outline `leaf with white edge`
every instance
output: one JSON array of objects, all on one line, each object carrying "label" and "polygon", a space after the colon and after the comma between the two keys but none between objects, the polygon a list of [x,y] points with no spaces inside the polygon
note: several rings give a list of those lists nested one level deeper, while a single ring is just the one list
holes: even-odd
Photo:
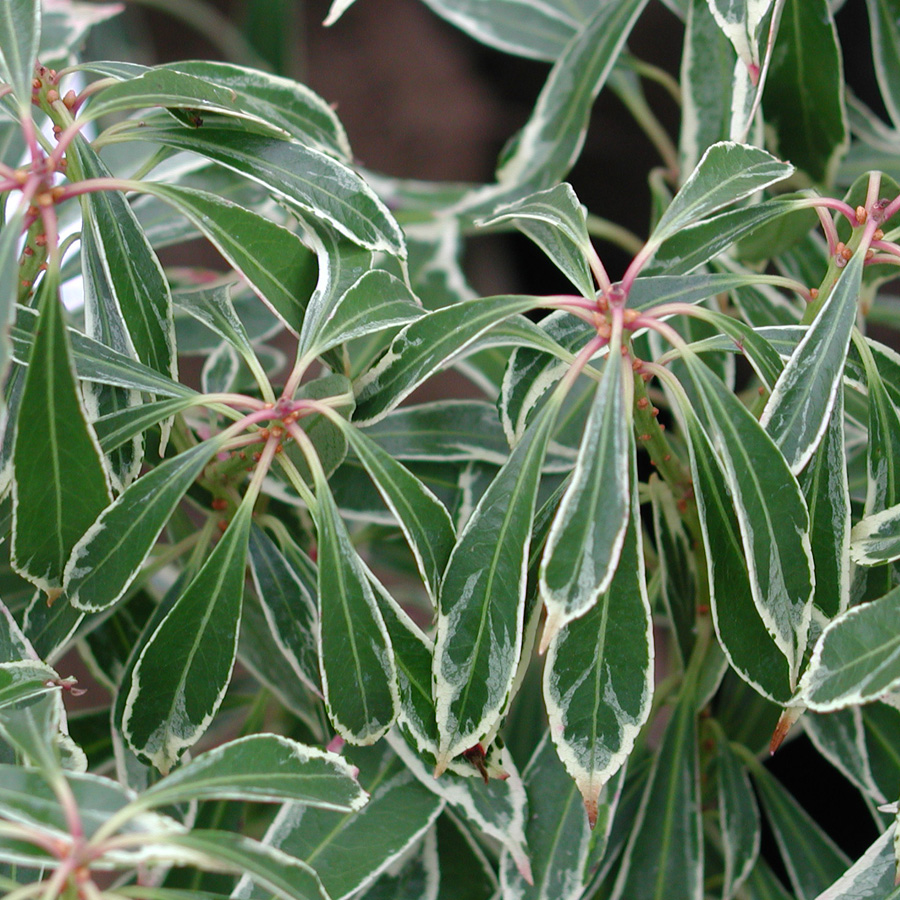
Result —
[{"label": "leaf with white edge", "polygon": [[856,564],[871,566],[900,559],[900,503],[875,514],[865,517],[856,524],[850,533],[850,554]]},{"label": "leaf with white edge", "polygon": [[886,109],[895,128],[900,126],[900,51],[900,6],[896,0],[867,0],[872,46],[872,57],[881,97]]},{"label": "leaf with white edge", "polygon": [[628,900],[639,897],[649,900],[703,900],[703,850],[696,708],[696,678],[689,668],[678,702],[673,711],[655,758],[612,894],[613,900]]},{"label": "leaf with white edge", "polygon": [[709,7],[717,23],[747,67],[756,66],[758,76],[759,61],[759,52],[758,43],[760,27],[772,3],[772,0],[708,0]]},{"label": "leaf with white edge", "polygon": [[310,338],[313,346],[305,351],[309,355],[318,355],[333,347],[359,337],[394,327],[406,325],[424,315],[425,311],[417,299],[400,279],[381,269],[375,269],[366,273],[341,296],[336,306],[314,337]]},{"label": "leaf with white edge", "polygon": [[69,603],[60,602],[48,607],[45,593],[36,591],[26,606],[23,617],[23,631],[39,657],[53,666],[63,652],[69,649],[72,640],[86,614],[76,609]]},{"label": "leaf with white edge", "polygon": [[868,352],[863,360],[868,394],[868,418],[867,477],[866,499],[864,511],[867,516],[875,514],[900,502],[900,459],[896,452],[900,435],[900,415],[888,392],[886,383],[881,376],[879,362]]},{"label": "leaf with white edge", "polygon": [[602,4],[571,40],[555,64],[540,94],[528,122],[514,139],[512,152],[503,159],[496,172],[501,192],[527,185],[541,189],[559,182],[568,172],[579,156],[584,140],[593,103],[606,81],[635,23],[646,4],[646,0],[620,0]]},{"label": "leaf with white edge", "polygon": [[725,865],[723,879],[722,896],[728,898],[733,897],[749,875],[759,855],[761,839],[761,825],[759,812],[746,769],[739,757],[731,749],[727,739],[718,724],[711,720],[715,742],[716,783],[718,796],[719,825],[721,830]]},{"label": "leaf with white edge", "polygon": [[311,256],[311,252],[293,232],[255,212],[207,192],[182,186],[142,181],[141,190],[165,201],[181,213],[201,231],[235,270],[243,276],[254,291],[294,335],[299,334],[303,319],[305,303],[309,295],[307,266],[298,264],[300,260]]},{"label": "leaf with white edge", "polygon": [[244,583],[247,549],[253,497],[248,495],[235,514],[227,529],[202,567],[144,644],[131,675],[130,689],[125,700],[122,730],[129,747],[138,755],[146,758],[162,772],[167,773],[185,751],[196,743],[209,726],[223,699],[229,683],[236,653]]},{"label": "leaf with white edge", "polygon": [[356,384],[357,403],[354,421],[362,425],[372,424],[392,410],[420,384],[499,322],[513,315],[532,309],[540,303],[537,297],[513,295],[474,299],[429,313],[404,328],[394,339],[384,355]]},{"label": "leaf with white edge", "polygon": [[[0,710],[10,707],[14,707],[52,691],[58,690],[58,685],[54,683],[58,680],[58,675],[53,669],[37,660],[20,660],[0,663]],[[0,712],[0,718],[4,713]]]},{"label": "leaf with white edge", "polygon": [[[87,192],[81,198],[84,227],[91,229],[107,291],[111,293],[138,359],[146,365],[165,375],[177,379],[177,363],[171,295],[168,282],[156,256],[124,195],[118,191]],[[110,177],[109,170],[87,142],[79,136],[72,143],[68,154],[74,173],[85,179]]]},{"label": "leaf with white edge", "polygon": [[114,604],[126,591],[154,546],[159,535],[184,495],[222,444],[221,439],[213,438],[161,463],[129,486],[111,505],[106,508],[75,545],[65,571],[64,588],[71,604],[79,609],[96,612]]},{"label": "leaf with white edge", "polygon": [[817,641],[809,665],[800,683],[798,701],[812,709],[823,712],[869,702],[897,688],[900,683],[900,635],[896,627],[900,610],[900,586],[879,599],[851,608],[830,622]]},{"label": "leaf with white edge", "polygon": [[631,461],[634,452],[630,404],[626,400],[626,391],[631,385],[622,376],[622,357],[607,355],[601,379],[596,389],[585,426],[574,470],[549,532],[540,568],[540,594],[547,611],[542,648],[558,629],[589,610],[608,587],[616,570],[629,522]]},{"label": "leaf with white edge", "polygon": [[321,681],[329,717],[337,732],[352,744],[372,744],[384,735],[395,719],[399,709],[397,673],[389,636],[362,563],[352,543],[320,466],[314,468],[317,507],[315,519],[318,548],[318,652]]},{"label": "leaf with white edge", "polygon": [[[15,320],[16,314],[16,303],[19,287],[18,262],[19,243],[26,206],[18,206],[8,217],[0,229],[0,378],[5,379],[12,357],[12,346],[9,331]],[[5,405],[5,398],[0,398],[0,404]]]},{"label": "leaf with white edge", "polygon": [[840,877],[814,900],[876,900],[881,897],[885,900],[897,900],[900,893],[895,881],[897,826],[895,824],[876,839],[859,859]]},{"label": "leaf with white edge", "polygon": [[778,152],[804,171],[817,183],[829,184],[848,145],[841,47],[828,0],[786,0],[783,5],[778,34],[764,90],[763,101],[767,125],[774,129]]},{"label": "leaf with white edge", "polygon": [[213,871],[224,871],[247,877],[264,889],[268,898],[273,896],[279,900],[331,900],[316,871],[308,864],[270,846],[229,831],[195,829],[181,834],[168,835],[155,854],[153,844],[146,851],[151,860],[156,859],[163,862],[172,857],[183,865],[180,851],[187,851],[187,860],[200,868]]},{"label": "leaf with white edge", "polygon": [[523,778],[529,801],[529,820],[525,830],[532,861],[533,884],[528,884],[515,867],[508,850],[501,856],[500,873],[503,896],[509,900],[578,900],[583,896],[591,859],[608,834],[616,808],[622,784],[621,777],[609,782],[602,799],[602,824],[591,828],[585,815],[578,790],[557,757],[549,737],[545,734],[524,771]]},{"label": "leaf with white edge", "polygon": [[758,763],[750,769],[767,819],[774,835],[793,890],[798,900],[814,900],[849,867],[850,861],[847,857],[779,782]]},{"label": "leaf with white edge", "polygon": [[0,663],[15,662],[29,659],[36,660],[40,658],[35,652],[30,642],[5,604],[0,600]]},{"label": "leaf with white edge", "polygon": [[438,771],[443,769],[451,759],[483,739],[494,727],[505,710],[522,649],[523,619],[532,524],[543,462],[563,396],[558,394],[551,397],[483,495],[456,543],[442,581],[435,639],[433,692],[440,738]]},{"label": "leaf with white edge", "polygon": [[528,809],[527,795],[520,775],[507,749],[499,748],[498,763],[508,776],[504,779],[491,778],[487,784],[479,777],[466,777],[448,771],[436,779],[433,773],[395,732],[391,732],[387,739],[394,751],[419,782],[444,800],[458,813],[482,833],[498,841],[511,855],[516,867],[526,882],[533,882],[525,832]]},{"label": "leaf with white edge", "polygon": [[32,82],[40,44],[41,30],[41,3],[37,0],[6,0],[0,7],[0,78],[11,86],[23,115],[30,115],[32,96]]},{"label": "leaf with white edge", "polygon": [[322,219],[352,241],[367,249],[384,251],[401,257],[406,253],[401,230],[383,203],[354,171],[329,155],[296,142],[212,126],[199,129],[186,129],[178,125],[157,124],[137,129],[129,136],[177,149],[195,152],[264,185],[303,213]]},{"label": "leaf with white edge", "polygon": [[348,811],[358,810],[366,804],[367,796],[356,781],[354,768],[340,755],[304,745],[276,734],[254,734],[231,741],[196,757],[143,792],[138,802],[141,807],[152,808],[196,800],[238,800],[279,803],[289,801],[329,809]]},{"label": "leaf with white edge", "polygon": [[327,27],[335,24],[338,20],[346,11],[353,4],[354,0],[332,0],[328,13],[322,24]]},{"label": "leaf with white edge", "polygon": [[649,242],[657,246],[686,227],[710,216],[726,206],[745,198],[790,176],[795,168],[759,148],[730,141],[722,141],[709,147],[657,223]]},{"label": "leaf with white edge", "polygon": [[850,558],[852,554],[851,510],[846,458],[844,444],[844,404],[842,391],[838,391],[828,426],[820,443],[809,464],[799,479],[809,509],[811,528],[810,533],[816,578],[814,604],[831,618],[846,609],[850,601]]},{"label": "leaf with white edge", "polygon": [[40,288],[39,319],[27,369],[13,444],[13,519],[11,561],[17,572],[45,591],[58,593],[65,566],[74,546],[111,499],[99,446],[82,409],[58,292],[58,277],[48,270]]},{"label": "leaf with white edge", "polygon": [[441,884],[441,875],[438,851],[437,828],[431,828],[423,837],[418,845],[412,848],[385,871],[365,893],[360,896],[359,900],[438,900]]},{"label": "leaf with white edge", "polygon": [[634,483],[630,513],[621,553],[610,585],[591,610],[562,628],[550,642],[544,669],[543,691],[550,724],[550,734],[561,760],[580,791],[591,824],[596,820],[601,789],[625,762],[651,709],[654,649],[649,601],[646,590],[640,524],[640,512]]},{"label": "leaf with white edge", "polygon": [[[263,530],[252,525],[249,542],[249,560],[254,586],[272,637],[296,676],[315,694],[321,695],[316,635],[318,627],[316,601],[312,592],[291,563]],[[313,571],[313,588],[316,575]]]},{"label": "leaf with white edge", "polygon": [[717,637],[732,667],[755,690],[778,703],[786,703],[791,696],[790,674],[787,661],[776,645],[759,615],[750,581],[739,529],[729,491],[709,439],[690,408],[686,405],[681,408],[688,434],[693,484],[704,545],[712,615]]},{"label": "leaf with white edge", "polygon": [[350,446],[365,468],[386,504],[396,518],[414,556],[419,570],[431,597],[436,600],[441,579],[457,537],[452,521],[443,504],[419,479],[354,425],[342,419],[335,419],[341,426]]},{"label": "leaf with white edge", "polygon": [[92,423],[94,429],[102,449],[107,452],[132,439],[135,435],[144,433],[148,429],[196,404],[196,398],[188,396],[148,402],[135,406],[129,406],[103,415]]},{"label": "leaf with white edge", "polygon": [[[369,748],[354,748],[347,754],[349,762],[359,767],[359,782],[370,795],[370,801],[358,812],[344,813],[287,803],[274,819],[264,838],[265,844],[305,861],[319,873],[328,895],[335,900],[341,900],[370,884],[424,834],[431,826],[443,807],[442,800],[420,784],[399,758],[385,746]],[[262,900],[269,895],[253,885],[244,877],[231,896],[237,900]]]},{"label": "leaf with white edge", "polygon": [[795,683],[807,644],[814,584],[808,513],[802,493],[784,458],[753,416],[735,395],[692,353],[684,358],[691,383],[700,400],[698,412],[721,461],[729,491],[732,495],[746,555],[751,589],[759,614],[788,663],[791,681]]},{"label": "leaf with white edge", "polygon": [[496,210],[493,215],[477,223],[484,227],[511,222],[539,246],[585,297],[593,298],[596,292],[588,260],[592,247],[586,226],[585,213],[570,184],[563,183]]},{"label": "leaf with white edge", "polygon": [[799,473],[806,465],[825,433],[842,379],[850,338],[858,313],[857,301],[861,284],[863,268],[862,253],[857,253],[846,265],[828,297],[785,366],[760,417],[760,422],[778,446],[794,474]]}]

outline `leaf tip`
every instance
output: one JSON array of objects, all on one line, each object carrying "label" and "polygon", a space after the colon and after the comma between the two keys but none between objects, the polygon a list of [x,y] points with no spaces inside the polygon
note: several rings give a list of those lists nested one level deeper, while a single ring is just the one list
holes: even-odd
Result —
[{"label": "leaf tip", "polygon": [[577,784],[579,790],[582,795],[584,805],[588,820],[589,826],[592,831],[595,827],[598,819],[599,809],[599,798],[602,786],[593,780],[589,780]]},{"label": "leaf tip", "polygon": [[777,723],[772,736],[769,747],[770,755],[774,755],[781,745],[792,727],[804,712],[806,708],[805,706],[789,706],[784,709]]}]

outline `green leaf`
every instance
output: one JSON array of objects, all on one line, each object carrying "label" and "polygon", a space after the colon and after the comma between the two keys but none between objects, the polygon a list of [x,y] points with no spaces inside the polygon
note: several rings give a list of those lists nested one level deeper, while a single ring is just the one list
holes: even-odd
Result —
[{"label": "green leaf", "polygon": [[[16,313],[16,303],[19,286],[17,253],[24,219],[25,207],[19,206],[7,217],[0,230],[0,377],[4,384],[12,358],[12,344],[9,331],[15,321]],[[0,403],[5,403],[4,398],[0,397]]]},{"label": "green leaf", "polygon": [[304,349],[301,343],[302,353],[306,355],[318,355],[338,345],[353,339],[395,327],[409,324],[425,314],[419,302],[402,281],[384,270],[376,269],[366,273],[341,296],[327,320],[323,321],[318,331],[311,335],[305,328],[304,335],[311,346]]},{"label": "green leaf", "polygon": [[713,729],[716,745],[716,782],[718,797],[719,824],[721,829],[725,867],[723,879],[722,896],[726,898],[733,897],[749,875],[759,855],[761,838],[760,815],[747,772],[742,762],[731,749],[722,730],[716,722]]},{"label": "green leaf", "polygon": [[114,501],[84,533],[73,549],[64,575],[64,589],[71,605],[89,611],[98,611],[113,605],[126,591],[154,546],[162,530],[184,495],[222,444],[221,440],[214,438],[161,463],[135,482]]},{"label": "green leaf", "polygon": [[709,7],[717,23],[734,47],[737,53],[746,65],[759,65],[758,43],[760,27],[768,11],[772,4],[772,0],[709,0]]},{"label": "green leaf", "polygon": [[317,609],[314,597],[315,576],[313,569],[312,592],[296,569],[263,530],[254,525],[251,529],[249,544],[249,561],[255,589],[273,639],[294,673],[311,691],[320,695],[319,666],[316,643]]},{"label": "green leaf", "polygon": [[856,564],[871,566],[900,559],[900,503],[875,514],[865,517],[854,526],[850,534],[850,554]]},{"label": "green leaf", "polygon": [[568,172],[579,156],[584,140],[593,104],[621,52],[632,28],[646,4],[646,0],[620,0],[599,7],[566,46],[550,73],[527,124],[515,138],[512,151],[500,163],[496,177],[504,191],[526,185],[541,189],[559,182]]},{"label": "green leaf", "polygon": [[587,260],[591,245],[586,225],[585,213],[571,186],[565,183],[531,195],[522,200],[501,207],[491,216],[477,223],[486,227],[509,221],[536,243],[580,291],[585,297],[592,298],[595,294],[593,277]]},{"label": "green leaf", "polygon": [[815,645],[809,666],[801,681],[799,694],[800,702],[818,711],[827,711],[869,702],[894,689],[900,684],[900,635],[895,626],[900,610],[900,586],[879,599],[851,608],[830,622]]},{"label": "green leaf", "polygon": [[611,780],[605,788],[600,805],[599,823],[592,830],[584,813],[579,791],[557,757],[550,736],[546,734],[535,750],[523,776],[529,800],[529,817],[526,834],[532,858],[533,884],[527,884],[513,864],[508,851],[501,856],[500,870],[503,895],[521,900],[537,900],[542,897],[557,900],[580,900],[585,890],[591,858],[600,851],[608,835],[621,790],[621,778]]},{"label": "green leaf", "polygon": [[781,162],[763,149],[730,141],[722,141],[709,147],[658,222],[649,240],[654,245],[658,245],[688,226],[707,218],[724,207],[745,198],[790,176],[794,170],[792,165]]},{"label": "green leaf", "polygon": [[850,864],[845,855],[772,775],[759,764],[751,769],[756,788],[777,843],[794,892],[799,900],[815,900]]},{"label": "green leaf", "polygon": [[369,474],[383,499],[397,520],[415,557],[417,565],[432,598],[437,598],[441,579],[456,540],[455,530],[445,507],[421,481],[387,452],[352,424],[339,420],[351,447]]},{"label": "green leaf", "polygon": [[788,663],[791,681],[796,680],[807,642],[813,589],[812,555],[809,534],[809,517],[803,496],[783,457],[752,415],[734,394],[697,358],[691,355],[684,358],[691,383],[701,400],[698,411],[720,459],[729,491],[732,495],[746,555],[751,589],[760,616]]},{"label": "green leaf", "polygon": [[[442,801],[420,784],[392,751],[385,746],[376,748],[354,748],[348,755],[349,761],[360,768],[359,781],[372,798],[359,812],[343,813],[287,803],[275,818],[264,839],[265,843],[306,862],[320,874],[329,897],[340,900],[371,883],[430,827],[443,807]],[[239,900],[261,900],[269,895],[252,887],[247,879],[243,879],[232,896]]]},{"label": "green leaf", "polygon": [[[640,729],[649,715],[653,684],[653,640],[649,601],[646,592],[637,486],[633,482],[630,514],[621,552],[610,586],[590,611],[563,627],[550,642],[544,669],[544,695],[552,737],[560,758],[582,794],[589,819],[596,819],[601,790],[628,757]],[[635,477],[633,460],[629,465]]]},{"label": "green leaf", "polygon": [[325,221],[350,240],[370,250],[381,250],[401,257],[406,254],[402,233],[388,210],[361,178],[348,167],[321,151],[290,141],[214,126],[188,130],[178,125],[149,125],[130,133],[132,137],[199,154],[263,185],[281,197],[291,206]]},{"label": "green leaf", "polygon": [[18,102],[19,109],[23,115],[30,115],[32,95],[32,82],[40,44],[41,28],[41,3],[37,0],[8,0],[0,6],[0,78],[10,84]]},{"label": "green leaf", "polygon": [[866,851],[843,875],[815,899],[818,900],[875,900],[879,898],[886,900],[896,900],[900,895],[900,890],[895,883],[895,852],[892,844],[896,839],[896,826],[893,826],[878,837]]},{"label": "green leaf", "polygon": [[230,680],[236,652],[244,582],[247,548],[253,497],[248,495],[235,514],[226,531],[200,570],[152,633],[140,652],[132,672],[123,714],[123,733],[129,747],[138,755],[146,758],[165,774],[208,728],[223,699]]},{"label": "green leaf", "polygon": [[702,896],[703,858],[695,687],[695,677],[684,680],[680,697],[665,731],[651,771],[612,894],[615,900],[639,897],[649,900],[693,900]]},{"label": "green leaf", "polygon": [[54,591],[61,585],[64,568],[75,544],[111,498],[97,442],[82,410],[58,293],[58,278],[49,270],[40,289],[39,318],[24,385],[13,444],[13,505],[12,564],[17,571],[45,591]]},{"label": "green leaf", "polygon": [[442,770],[451,759],[492,733],[506,707],[521,653],[527,567],[532,525],[542,464],[562,399],[558,394],[547,403],[480,500],[455,545],[442,581],[434,653],[434,695],[440,740],[438,768]]},{"label": "green leaf", "polygon": [[139,797],[139,806],[153,808],[195,800],[238,800],[279,803],[289,801],[322,808],[348,811],[362,809],[368,797],[356,782],[353,767],[339,755],[309,747],[275,734],[254,734],[231,741],[202,754],[156,783]]},{"label": "green leaf", "polygon": [[812,548],[816,578],[814,604],[831,618],[848,607],[850,598],[850,558],[853,536],[850,530],[850,500],[844,442],[844,404],[842,391],[838,390],[828,426],[820,443],[805,471],[801,474],[800,479],[810,516]]},{"label": "green leaf", "polygon": [[0,663],[0,710],[9,707],[14,707],[58,689],[58,685],[51,683],[59,677],[53,669],[37,660],[21,660]]},{"label": "green leaf", "polygon": [[120,446],[139,434],[180,412],[196,404],[195,397],[188,396],[144,403],[136,406],[128,406],[106,414],[95,420],[92,424],[102,449],[107,452]]},{"label": "green leaf", "polygon": [[852,330],[856,321],[858,309],[857,305],[863,270],[862,254],[856,254],[845,267],[828,297],[785,366],[760,417],[760,422],[778,446],[795,475],[805,467],[827,429],[837,393],[841,383]]},{"label": "green leaf", "polygon": [[248,877],[265,889],[267,896],[273,896],[282,900],[330,900],[316,872],[307,864],[274,848],[229,831],[195,829],[178,834],[167,836],[159,854],[162,859],[166,859],[166,847],[171,847],[174,859],[181,862],[185,855],[201,868],[227,871]]},{"label": "green leaf", "polygon": [[345,740],[355,744],[372,744],[384,735],[395,719],[399,708],[396,666],[389,637],[364,568],[351,541],[320,467],[314,468],[317,505],[316,522],[318,547],[319,663],[322,685],[329,716],[336,730]]},{"label": "green leaf", "polygon": [[543,646],[559,627],[588,611],[609,586],[617,567],[629,520],[631,459],[634,453],[630,410],[626,406],[621,357],[617,354],[608,355],[590,408],[573,473],[549,532],[540,568],[540,593],[547,611]]},{"label": "green leaf", "polygon": [[763,98],[767,124],[775,128],[778,152],[791,160],[817,183],[830,184],[835,168],[848,145],[841,50],[828,0],[785,0]]},{"label": "green leaf", "polygon": [[775,644],[758,612],[745,559],[742,542],[729,491],[708,438],[691,410],[682,408],[689,440],[692,476],[705,552],[711,609],[717,637],[733,669],[759,693],[779,703],[786,703],[791,697],[790,674],[787,661]]},{"label": "green leaf", "polygon": [[264,217],[235,203],[206,192],[182,186],[152,182],[141,182],[141,190],[164,200],[184,215],[216,248],[234,269],[244,277],[254,291],[293,334],[299,334],[303,319],[305,304],[311,289],[309,276],[312,260],[310,251],[297,236],[287,229]]},{"label": "green leaf", "polygon": [[872,57],[881,98],[895,128],[900,126],[900,45],[900,7],[895,0],[867,0],[867,4],[872,45]]},{"label": "green leaf", "polygon": [[[108,295],[125,324],[137,359],[162,374],[177,378],[177,365],[171,295],[167,281],[156,256],[123,194],[117,191],[99,191],[85,193],[81,198],[85,229],[91,230],[100,268],[96,275],[101,281],[94,288]],[[86,179],[110,177],[110,172],[87,142],[79,137],[73,141],[69,152],[74,172]]]},{"label": "green leaf", "polygon": [[433,373],[475,341],[494,325],[511,316],[535,307],[539,302],[537,298],[526,296],[498,296],[467,301],[429,313],[404,328],[393,341],[382,359],[356,383],[357,405],[354,419],[357,424],[370,425],[387,414]]}]

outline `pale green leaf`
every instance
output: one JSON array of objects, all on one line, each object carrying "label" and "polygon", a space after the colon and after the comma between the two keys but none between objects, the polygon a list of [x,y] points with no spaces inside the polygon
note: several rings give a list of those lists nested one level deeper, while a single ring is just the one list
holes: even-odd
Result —
[{"label": "pale green leaf", "polygon": [[6,0],[0,6],[0,78],[11,86],[23,115],[30,115],[32,95],[32,84],[41,36],[41,3],[37,0]]}]

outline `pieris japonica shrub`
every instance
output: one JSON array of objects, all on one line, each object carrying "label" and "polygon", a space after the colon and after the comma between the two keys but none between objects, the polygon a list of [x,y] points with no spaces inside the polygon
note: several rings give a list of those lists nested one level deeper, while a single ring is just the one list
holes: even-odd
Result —
[{"label": "pieris japonica shrub", "polygon": [[[491,184],[449,185],[385,177],[358,169],[336,112],[303,84],[229,63],[194,61],[150,67],[122,61],[78,61],[73,50],[93,25],[119,11],[112,5],[6,0],[0,5],[1,358],[3,387],[0,619],[0,884],[8,900],[248,898],[442,900],[664,900],[894,898],[900,746],[900,356],[886,341],[900,316],[891,287],[900,259],[900,1],[869,0],[870,51],[888,120],[876,116],[845,87],[832,0],[666,0],[684,24],[680,83],[626,49],[649,0],[425,0],[431,9],[490,47],[550,64],[529,121],[508,143]],[[640,236],[623,230],[611,209],[585,210],[567,177],[579,156],[595,97],[614,90],[655,143],[662,166],[648,173],[654,209]],[[802,731],[869,807],[874,844],[851,860],[763,764],[772,750]],[[572,283],[568,294],[477,296],[459,263],[470,234],[519,229]],[[217,250],[226,272],[162,266],[159,251],[200,237]],[[677,136],[661,128],[642,91],[647,78],[670,86],[682,109]],[[422,402],[413,392],[449,368],[470,384],[462,396]],[[69,715],[78,655],[92,672],[91,705]],[[622,272],[603,262],[616,242],[632,255]],[[759,853],[764,826],[774,837],[772,853]]]}]

